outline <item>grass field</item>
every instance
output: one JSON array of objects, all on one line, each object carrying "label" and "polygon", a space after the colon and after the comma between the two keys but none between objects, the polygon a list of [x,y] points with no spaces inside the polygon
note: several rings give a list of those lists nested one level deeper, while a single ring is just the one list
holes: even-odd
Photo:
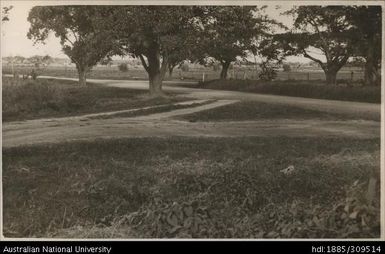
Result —
[{"label": "grass field", "polygon": [[252,120],[275,119],[290,119],[303,120],[307,119],[328,120],[348,120],[359,119],[381,121],[381,117],[380,113],[376,118],[370,115],[354,113],[355,114],[342,114],[330,112],[326,112],[310,109],[306,109],[298,107],[285,105],[248,101],[243,101],[237,103],[217,108],[194,113],[177,117],[177,118],[193,122],[201,121],[205,122],[216,121],[239,121]]},{"label": "grass field", "polygon": [[268,82],[256,80],[214,80],[202,83],[198,85],[186,85],[186,86],[202,88],[222,90],[239,91],[255,93],[270,94],[290,96],[312,98],[349,101],[367,102],[374,103],[381,103],[381,86],[375,86],[366,87],[360,86],[354,86],[350,87],[346,86],[331,86],[325,85],[323,81],[299,81],[295,80],[285,81],[272,81]]},{"label": "grass field", "polygon": [[75,81],[41,79],[35,80],[25,80],[3,77],[2,82],[2,89],[3,97],[2,101],[3,115],[3,122],[48,117],[58,117],[118,110],[145,107],[154,105],[167,104],[185,100],[185,98],[177,98],[171,94],[166,98],[150,98],[147,91],[133,90],[122,88],[105,87],[97,84],[92,84],[87,87],[79,87]]},{"label": "grass field", "polygon": [[[249,138],[146,138],[77,142],[3,149],[3,204],[4,236],[9,237],[142,238],[191,238],[361,238],[380,237],[379,187],[376,192],[376,202],[372,205],[367,204],[364,197],[370,175],[374,172],[379,179],[380,143],[378,139],[360,140],[337,138]],[[295,165],[295,172],[290,175],[284,175],[279,171],[289,165]]]}]

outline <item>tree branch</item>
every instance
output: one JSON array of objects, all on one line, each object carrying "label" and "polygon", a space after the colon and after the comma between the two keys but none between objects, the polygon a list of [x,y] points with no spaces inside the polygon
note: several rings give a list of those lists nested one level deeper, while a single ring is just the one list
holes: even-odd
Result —
[{"label": "tree branch", "polygon": [[163,59],[162,58],[162,62],[160,70],[160,72],[163,80],[163,76],[164,77],[167,70],[168,64],[168,55],[167,53],[163,53],[162,57]]},{"label": "tree branch", "polygon": [[143,66],[147,72],[149,72],[149,68],[142,54],[140,54],[138,55],[141,61]]},{"label": "tree branch", "polygon": [[338,68],[341,69],[346,63],[350,56],[349,55],[345,55],[340,61],[338,64]]},{"label": "tree branch", "polygon": [[322,35],[321,31],[320,31],[316,22],[313,18],[309,18],[310,23],[315,29],[318,36],[322,43],[323,50],[327,59],[327,62],[331,61],[330,60],[330,52],[328,47],[328,43]]},{"label": "tree branch", "polygon": [[304,50],[303,49],[303,53],[304,57],[308,58],[316,62],[322,67],[324,66],[324,63],[320,60],[316,58],[315,58],[310,55]]},{"label": "tree branch", "polygon": [[73,47],[74,45],[74,43],[66,36],[64,36],[65,41],[69,42]]}]

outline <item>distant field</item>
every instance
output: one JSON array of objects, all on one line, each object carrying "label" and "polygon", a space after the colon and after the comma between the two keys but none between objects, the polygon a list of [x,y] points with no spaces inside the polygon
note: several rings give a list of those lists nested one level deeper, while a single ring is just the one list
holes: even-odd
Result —
[{"label": "distant field", "polygon": [[[113,66],[109,67],[105,66],[96,66],[88,75],[89,78],[104,79],[147,79],[148,77],[144,69],[140,66],[130,67],[127,72],[122,72],[118,70],[117,66]],[[171,78],[166,74],[166,79],[181,80],[179,79],[202,80],[202,79],[209,80],[218,79],[220,74],[220,70],[214,71],[213,68],[205,68],[192,68],[188,71],[183,71],[179,69],[175,69]],[[277,80],[325,80],[325,75],[321,69],[311,68],[300,68],[289,72],[278,71]],[[47,67],[41,68],[36,72],[40,75],[56,76],[76,78],[78,75],[75,67],[53,66],[49,66]],[[228,71],[228,79],[249,79],[254,80],[258,79],[258,71],[253,67],[234,67],[234,69]],[[341,80],[349,80],[358,81],[363,79],[363,71],[358,68],[349,68],[345,67],[339,72],[337,78]],[[15,66],[14,71],[20,74],[30,72],[33,67],[25,67]],[[12,74],[12,68],[8,65],[3,65],[2,70],[3,74]],[[353,77],[351,73],[353,70]]]}]

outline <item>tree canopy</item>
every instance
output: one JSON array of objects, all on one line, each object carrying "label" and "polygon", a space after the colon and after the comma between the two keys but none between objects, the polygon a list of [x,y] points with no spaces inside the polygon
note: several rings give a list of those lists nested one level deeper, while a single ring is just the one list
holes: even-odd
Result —
[{"label": "tree canopy", "polygon": [[381,6],[351,6],[347,7],[347,17],[349,21],[354,28],[355,36],[355,50],[354,55],[365,58],[365,84],[370,85],[375,84],[380,85],[381,54],[382,40],[382,15]]},{"label": "tree canopy", "polygon": [[[327,83],[335,85],[337,72],[343,67],[354,52],[355,40],[354,28],[349,21],[345,6],[301,6],[294,8],[287,13],[295,16],[294,27],[290,32],[283,34],[276,35],[275,38],[281,42],[282,47],[285,51],[287,55],[302,55],[317,63],[325,72]],[[318,50],[324,56],[321,58],[313,53]]]},{"label": "tree canopy", "polygon": [[192,40],[194,31],[199,28],[196,17],[199,13],[199,8],[188,6],[118,6],[110,7],[110,19],[104,23],[104,28],[114,32],[120,47],[119,54],[129,54],[140,59],[149,77],[150,93],[154,95],[158,95],[162,93],[162,81],[170,63],[169,60],[179,54],[181,49],[188,50],[189,44]]},{"label": "tree canopy", "polygon": [[203,23],[204,29],[201,35],[199,45],[202,58],[208,56],[212,57],[222,64],[222,71],[220,75],[220,79],[226,79],[227,75],[227,71],[231,63],[239,57],[246,57],[250,51],[254,51],[260,38],[267,35],[273,24],[279,24],[262,13],[265,7],[249,6],[211,6],[205,8]]},{"label": "tree canopy", "polygon": [[14,7],[12,5],[10,6],[6,6],[2,7],[2,22],[9,21],[9,14],[10,10]]},{"label": "tree canopy", "polygon": [[381,8],[377,6],[304,6],[296,7],[285,13],[294,17],[294,27],[289,31],[278,33],[273,29],[277,27],[284,28],[282,24],[268,17],[264,12],[265,7],[248,6],[132,6],[53,6],[35,7],[30,11],[28,19],[31,24],[28,37],[36,42],[44,42],[51,32],[60,39],[63,51],[77,67],[80,84],[86,84],[86,74],[98,63],[105,63],[114,55],[130,55],[139,59],[148,74],[150,93],[154,95],[162,95],[162,82],[168,69],[171,74],[174,67],[186,60],[203,62],[207,59],[214,60],[222,65],[220,79],[225,79],[231,63],[240,58],[246,58],[252,53],[263,57],[263,66],[269,66],[271,61],[280,62],[287,55],[301,55],[317,63],[325,72],[327,83],[335,84],[338,71],[344,66],[350,57],[363,57],[365,61],[365,77],[366,83],[378,82],[381,57],[379,53],[381,49]]},{"label": "tree canopy", "polygon": [[52,31],[58,39],[59,37],[63,52],[71,59],[71,61],[75,64],[79,74],[79,82],[82,86],[86,84],[86,74],[100,61],[107,57],[113,52],[114,46],[114,42],[108,30],[99,30],[100,24],[103,23],[103,19],[107,14],[107,8],[100,6],[38,6],[32,8],[27,19],[31,24],[27,37],[37,42],[44,42]]}]

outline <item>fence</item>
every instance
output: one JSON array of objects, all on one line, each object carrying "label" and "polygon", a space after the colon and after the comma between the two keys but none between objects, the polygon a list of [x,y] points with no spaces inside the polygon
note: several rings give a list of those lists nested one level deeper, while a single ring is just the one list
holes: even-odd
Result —
[{"label": "fence", "polygon": [[[311,72],[286,72],[278,71],[277,74],[276,80],[326,80],[324,72],[313,71]],[[211,80],[218,79],[220,75],[219,71],[215,72],[213,71],[197,70],[193,70],[187,72],[179,71],[178,76],[181,79],[185,79],[202,80],[206,81]],[[255,80],[259,79],[259,72],[255,71],[245,70],[228,70],[228,79],[246,79]],[[337,77],[338,80],[355,81],[364,80],[364,75],[362,71],[355,70],[353,71],[342,71],[338,72]]]},{"label": "fence", "polygon": [[[126,72],[119,71],[118,68],[97,66],[93,68],[92,72],[89,74],[89,78],[128,79],[147,79],[147,73],[142,67],[131,68]],[[187,79],[194,80],[205,80],[205,81],[217,79],[220,77],[220,70],[215,71],[211,68],[192,68],[188,71],[183,71],[180,69],[176,69],[171,78],[166,73],[166,79],[179,80]],[[325,75],[323,71],[314,69],[305,71],[294,71],[288,72],[278,71],[277,74],[276,80],[325,80]],[[50,66],[38,70],[38,75],[74,77],[73,78],[77,77],[77,70],[72,66]],[[259,73],[256,69],[248,68],[234,68],[228,71],[228,79],[246,79],[255,80],[259,79]],[[353,69],[343,68],[338,73],[336,78],[340,80],[353,81],[363,80],[364,76],[363,71],[358,69]],[[2,70],[4,74],[10,74],[14,71],[20,74],[29,73],[34,67],[29,67],[15,66],[14,70],[9,66],[3,65]]]}]

